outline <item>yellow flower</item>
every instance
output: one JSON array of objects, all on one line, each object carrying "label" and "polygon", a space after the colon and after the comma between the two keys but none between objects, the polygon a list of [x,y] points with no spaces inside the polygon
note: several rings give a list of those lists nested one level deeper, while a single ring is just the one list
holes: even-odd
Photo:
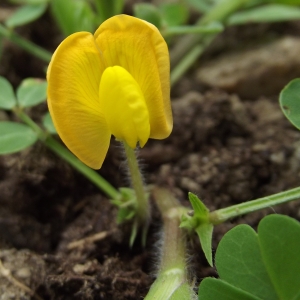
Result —
[{"label": "yellow flower", "polygon": [[71,35],[62,42],[54,53],[47,72],[48,86],[48,105],[53,121],[58,133],[65,144],[79,159],[92,168],[97,169],[101,167],[109,146],[111,135],[122,141],[126,142],[131,148],[135,148],[138,142],[142,148],[149,138],[160,139],[168,137],[171,132],[173,124],[170,103],[170,72],[168,48],[157,28],[148,22],[126,15],[117,15],[103,22],[94,34],[86,32],[79,32]]}]

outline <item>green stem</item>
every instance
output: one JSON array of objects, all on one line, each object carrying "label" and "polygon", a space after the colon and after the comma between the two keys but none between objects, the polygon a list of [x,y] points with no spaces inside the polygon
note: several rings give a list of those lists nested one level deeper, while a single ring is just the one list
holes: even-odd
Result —
[{"label": "green stem", "polygon": [[204,45],[200,44],[192,48],[190,52],[186,54],[186,56],[175,66],[170,75],[170,79],[171,85],[172,87],[181,77],[190,67],[200,55],[201,55],[205,48]]},{"label": "green stem", "polygon": [[49,135],[48,138],[44,141],[45,145],[62,158],[66,161],[73,167],[87,178],[92,182],[112,199],[119,199],[120,193],[108,182],[96,172],[88,167],[84,164],[78,159],[68,150],[53,138]]},{"label": "green stem", "polygon": [[107,19],[115,15],[119,14],[123,11],[124,1],[125,0],[113,0],[115,1],[109,0],[97,0],[93,2],[95,2],[96,10],[97,8],[97,13],[99,16],[98,20],[99,18],[100,23],[104,22]]},{"label": "green stem", "polygon": [[[179,40],[177,44],[173,49],[170,54],[171,62],[173,69],[170,76],[174,78],[172,83],[174,84],[180,77],[186,71],[192,66],[203,51],[217,35],[216,33],[206,35],[188,35]],[[226,1],[221,1],[206,14],[197,22],[197,26],[202,26],[214,21],[224,22],[225,19],[231,14],[246,4],[250,0],[224,0]],[[191,57],[184,62],[181,62],[181,60],[185,60],[186,55]],[[198,50],[200,45],[204,49]],[[171,75],[174,71],[176,75]]]},{"label": "green stem", "polygon": [[51,53],[39,46],[23,38],[11,30],[8,29],[1,24],[0,25],[0,35],[1,35],[16,44],[29,53],[30,53],[48,63],[50,62],[52,55]]},{"label": "green stem", "polygon": [[296,200],[300,198],[300,187],[299,187],[282,192],[273,195],[242,203],[225,208],[214,211],[210,213],[209,217],[211,224],[218,224],[224,222],[229,219],[245,214],[276,205]]},{"label": "green stem", "polygon": [[37,134],[38,138],[50,149],[63,159],[92,182],[99,188],[108,196],[112,199],[120,199],[120,193],[108,182],[96,172],[88,167],[75,157],[72,153],[39,127],[22,109],[16,108],[14,111],[19,118],[26,124],[32,128]]},{"label": "green stem", "polygon": [[199,23],[202,25],[207,24],[214,21],[223,21],[234,12],[243,7],[246,3],[252,1],[250,0],[224,0],[222,1],[218,1],[216,5],[207,13],[201,19]]},{"label": "green stem", "polygon": [[189,26],[175,26],[169,27],[165,29],[161,32],[165,39],[166,38],[174,35],[191,34],[208,33],[210,34],[215,33],[219,33],[223,30],[223,26],[219,23],[215,23],[217,24],[213,24],[210,26],[195,26],[197,25]]},{"label": "green stem", "polygon": [[181,216],[183,212],[182,208],[178,202],[167,190],[157,188],[153,188],[153,196],[163,219],[163,242],[161,256],[161,261],[157,278],[150,288],[150,290],[144,300],[166,300],[170,299],[175,300],[180,300],[184,299],[189,300],[196,298],[188,281],[186,262],[186,236],[182,229],[179,228]]},{"label": "green stem", "polygon": [[13,110],[13,111],[19,119],[29,126],[35,131],[37,135],[40,140],[45,140],[47,137],[47,133],[43,131],[41,127],[36,123],[24,112],[22,108],[16,107]]},{"label": "green stem", "polygon": [[[143,180],[142,177],[134,149],[128,146],[126,142],[123,142],[124,147],[128,163],[129,170],[130,174],[132,187],[135,192],[137,201],[136,206],[136,223],[134,224],[134,228],[144,223],[143,240],[143,244],[145,244],[146,235],[148,228],[150,217],[150,207],[148,199],[148,195],[144,188]],[[132,235],[131,240],[131,245],[136,236]]]}]

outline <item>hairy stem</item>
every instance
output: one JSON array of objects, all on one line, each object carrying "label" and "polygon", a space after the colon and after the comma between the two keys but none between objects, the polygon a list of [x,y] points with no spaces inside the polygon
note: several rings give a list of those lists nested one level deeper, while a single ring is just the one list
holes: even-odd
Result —
[{"label": "hairy stem", "polygon": [[[123,143],[128,164],[132,187],[135,192],[136,196],[136,217],[135,219],[137,223],[133,225],[136,227],[143,224],[143,244],[145,244],[146,234],[148,229],[150,218],[150,207],[148,199],[148,194],[145,189],[144,186],[141,171],[140,171],[136,155],[134,149],[128,146],[126,142]],[[136,236],[132,235],[131,244],[133,243],[135,237]]]},{"label": "hairy stem", "polygon": [[157,278],[151,287],[149,292],[145,298],[145,300],[180,300],[184,299],[189,300],[196,299],[188,280],[186,261],[186,236],[183,229],[179,228],[181,215],[186,211],[170,193],[166,190],[158,188],[153,188],[153,195],[156,203],[162,216],[163,222],[163,243],[161,251],[161,261]]}]

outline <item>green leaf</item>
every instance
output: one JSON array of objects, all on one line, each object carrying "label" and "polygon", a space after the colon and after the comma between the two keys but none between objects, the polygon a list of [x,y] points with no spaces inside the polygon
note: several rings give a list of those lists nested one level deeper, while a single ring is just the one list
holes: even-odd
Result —
[{"label": "green leaf", "polygon": [[[300,300],[300,258],[299,254],[300,244],[300,223],[293,219],[287,216],[273,214],[263,218],[258,227],[258,234],[249,225],[240,225],[234,228],[225,234],[218,247],[216,254],[216,267],[221,280],[203,280],[199,289],[199,299],[204,300],[216,299],[221,300],[234,299],[252,299],[275,300],[283,299],[288,300]],[[233,296],[238,292],[245,293],[246,296]],[[247,298],[250,294],[252,298]]]},{"label": "green leaf", "polygon": [[12,122],[8,122],[0,122],[0,154],[8,154],[20,151],[32,145],[37,141],[37,134],[29,127],[23,124]]},{"label": "green leaf", "polygon": [[9,110],[15,107],[16,105],[17,104],[15,95],[12,87],[8,80],[3,77],[0,76],[0,108],[2,109]]},{"label": "green leaf", "polygon": [[167,27],[168,26],[175,26],[185,24],[188,18],[188,11],[187,6],[179,3],[164,3],[159,6],[159,10],[161,14],[163,20]]},{"label": "green leaf", "polygon": [[140,4],[135,4],[133,8],[134,12],[134,15],[138,18],[145,20],[151,23],[157,27],[159,30],[162,26],[162,17],[160,12],[157,7],[151,4],[147,3],[138,3]]},{"label": "green leaf", "polygon": [[5,25],[10,28],[12,28],[23,25],[27,24],[37,19],[44,14],[45,10],[46,12],[47,4],[37,4],[27,5],[23,6],[20,8],[14,13],[5,21]]},{"label": "green leaf", "polygon": [[24,80],[23,80],[18,88],[16,92],[19,105],[22,107],[30,107],[36,105],[45,101],[46,97],[47,86],[47,82],[44,80],[32,78],[28,78]]},{"label": "green leaf", "polygon": [[52,134],[56,134],[57,132],[53,122],[51,116],[49,112],[47,112],[43,117],[42,122],[47,131]]},{"label": "green leaf", "polygon": [[223,238],[219,244],[216,254],[216,266],[219,276],[228,283],[249,293],[259,298],[266,300],[273,300],[278,299],[273,287],[262,258],[257,234],[249,225],[240,225],[229,231]]},{"label": "green leaf", "polygon": [[89,4],[84,0],[51,0],[50,4],[52,13],[58,25],[65,36],[67,36],[73,33],[80,31],[84,31],[93,32],[96,26],[95,21],[95,16]]},{"label": "green leaf", "polygon": [[256,297],[231,285],[222,280],[218,280],[214,278],[205,278],[201,283],[200,287],[198,292],[199,300],[263,300],[261,299]]},{"label": "green leaf", "polygon": [[243,11],[232,14],[228,19],[228,25],[238,25],[248,23],[259,23],[274,22],[278,22],[294,20],[300,19],[300,8],[290,6],[286,5],[274,4],[271,4],[253,8]]},{"label": "green leaf", "polygon": [[300,130],[300,79],[294,79],[281,91],[279,99],[280,105],[282,110],[284,114],[287,118],[296,128]]},{"label": "green leaf", "polygon": [[300,223],[294,219],[287,216],[273,214],[262,219],[258,227],[258,234],[262,257],[267,268],[271,280],[279,296],[279,299],[287,299],[300,300],[300,257],[299,253],[300,245]]}]

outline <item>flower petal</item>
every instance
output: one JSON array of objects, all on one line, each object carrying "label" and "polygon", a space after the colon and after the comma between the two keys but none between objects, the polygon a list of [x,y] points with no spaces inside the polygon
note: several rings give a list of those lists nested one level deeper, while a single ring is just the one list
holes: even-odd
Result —
[{"label": "flower petal", "polygon": [[111,134],[107,126],[105,118],[99,107],[99,95],[98,97],[100,79],[104,68],[99,51],[96,46],[94,38],[92,34],[85,32],[80,32],[72,35],[65,39],[56,50],[53,56],[47,72],[48,86],[48,106],[56,128],[59,135],[70,150],[81,160],[89,166],[96,169],[100,168],[106,155],[109,145]]},{"label": "flower petal", "polygon": [[99,91],[101,110],[104,112],[107,123],[112,134],[118,139],[126,142],[131,148],[135,148],[139,140],[140,146],[143,147],[149,138],[150,132],[149,116],[147,106],[141,90],[139,86],[132,76],[123,68],[119,66],[115,66],[113,67],[108,67],[104,72],[101,79]]},{"label": "flower petal", "polygon": [[126,69],[133,77],[140,87],[145,98],[149,113],[150,123],[150,138],[161,139],[166,138],[171,132],[173,124],[170,100],[170,74],[169,55],[167,46],[163,38],[156,27],[149,23],[133,17],[125,15],[119,15],[106,20],[98,29],[94,34],[96,42],[102,52],[106,67],[118,65]]}]

